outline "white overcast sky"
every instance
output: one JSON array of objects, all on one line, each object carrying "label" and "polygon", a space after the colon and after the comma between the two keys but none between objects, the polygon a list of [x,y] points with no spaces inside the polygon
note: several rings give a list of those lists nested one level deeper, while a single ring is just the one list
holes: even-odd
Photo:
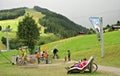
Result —
[{"label": "white overcast sky", "polygon": [[34,6],[38,6],[49,9],[50,10],[57,13],[61,14],[65,16],[76,23],[86,27],[91,27],[91,23],[89,22],[89,18],[90,16],[94,16],[103,17],[103,23],[104,21],[103,25],[110,24],[115,24],[119,19],[120,21],[120,0],[0,0],[0,10],[3,9],[7,9],[19,7],[28,7],[32,8]]}]

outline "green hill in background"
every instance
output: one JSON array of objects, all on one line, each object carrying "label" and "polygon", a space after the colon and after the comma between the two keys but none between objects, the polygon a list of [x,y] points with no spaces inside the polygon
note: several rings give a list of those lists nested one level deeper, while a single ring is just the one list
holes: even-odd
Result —
[{"label": "green hill in background", "polygon": [[78,35],[80,31],[81,32],[84,32],[86,35],[88,33],[88,29],[82,26],[75,23],[64,16],[60,14],[53,12],[47,9],[36,6],[34,6],[34,10],[35,10],[42,13],[43,14],[45,14],[45,16],[39,20],[40,24],[41,24],[48,29],[45,29],[45,33],[53,33],[61,38],[66,38]]},{"label": "green hill in background", "polygon": [[17,18],[12,19],[0,20],[0,24],[3,28],[4,30],[6,26],[10,25],[12,29],[12,31],[16,31],[15,32],[17,31],[18,23],[18,22],[22,20],[25,14],[26,15],[28,12],[32,17],[33,15],[33,18],[36,22],[38,25],[39,27],[40,23],[39,25],[38,20],[44,16],[44,15],[39,12],[36,11],[32,9],[26,8],[20,8],[25,10],[25,12],[22,16],[18,16]]},{"label": "green hill in background", "polygon": [[[47,9],[36,6],[33,8],[22,7],[20,8],[15,8],[11,9],[3,10],[0,11],[0,26],[2,26],[2,30],[3,30],[9,25],[12,30],[13,31],[9,32],[9,38],[10,40],[16,38],[16,34],[18,26],[19,21],[21,21],[26,14],[29,13],[33,18],[38,25],[38,27],[40,30],[40,36],[42,36],[41,42],[39,42],[39,44],[43,43],[44,44],[49,42],[58,40],[62,38],[66,38],[78,35],[80,31],[81,32],[88,33],[88,29],[77,24],[76,24],[64,16],[61,15],[54,12],[50,11]],[[1,36],[0,37],[0,41],[2,37],[6,37],[5,33],[1,32],[0,31]],[[4,48],[0,48],[1,49],[6,49]]]}]

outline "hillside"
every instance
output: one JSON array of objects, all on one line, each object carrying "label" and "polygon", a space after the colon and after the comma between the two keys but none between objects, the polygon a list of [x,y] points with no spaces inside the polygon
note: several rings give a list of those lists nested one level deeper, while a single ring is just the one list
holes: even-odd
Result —
[{"label": "hillside", "polygon": [[[69,49],[71,52],[71,58],[78,61],[83,58],[86,57],[87,59],[91,56],[95,56],[96,57],[95,59],[95,63],[99,64],[100,65],[112,66],[116,67],[120,67],[120,60],[119,62],[120,56],[120,49],[119,51],[120,47],[119,48],[120,44],[120,40],[119,38],[120,34],[120,31],[116,31],[112,32],[104,33],[104,49],[105,55],[102,59],[101,56],[101,45],[99,41],[97,41],[96,34],[92,35],[88,35],[78,36],[66,39],[61,40],[47,44],[46,44],[42,46],[41,47],[41,51],[46,50],[48,51],[50,56],[52,55],[52,51],[55,47],[56,48],[59,50],[58,54],[60,58],[65,58],[63,57],[67,56],[67,50]],[[12,51],[10,52],[5,52],[4,55],[8,56],[9,59],[11,59],[11,56],[15,54],[20,54],[20,52],[18,51]],[[4,57],[1,57],[0,60],[3,62],[7,62],[7,60],[4,60]]]},{"label": "hillside", "polygon": [[18,18],[20,16],[24,15],[25,13],[25,9],[28,9],[24,7],[20,7],[22,8],[16,8],[3,10],[0,10],[0,20],[6,20]]},{"label": "hillside", "polygon": [[88,35],[78,36],[62,40],[50,43],[42,46],[41,49],[41,50],[45,49],[49,50],[50,54],[52,54],[51,51],[52,50],[55,48],[58,48],[59,50],[59,55],[62,59],[63,58],[67,55],[67,51],[68,49],[72,51],[71,52],[72,56],[71,54],[72,59],[79,60],[82,58],[86,57],[87,58],[91,57],[89,56],[94,56],[96,57],[95,62],[97,62],[97,64],[106,65],[120,67],[120,61],[117,59],[120,59],[120,49],[119,51],[120,47],[119,48],[120,44],[120,40],[119,38],[120,34],[120,31],[116,31],[112,32],[104,33],[104,50],[105,54],[104,58],[101,58],[101,44],[99,41],[98,42],[95,34],[93,35]]},{"label": "hillside", "polygon": [[84,27],[73,22],[66,17],[62,15],[51,11],[47,9],[36,6],[34,6],[34,10],[35,10],[42,13],[43,14],[45,14],[45,16],[39,20],[40,24],[41,24],[48,29],[45,29],[45,32],[48,33],[53,33],[61,38],[66,38],[78,35],[79,32],[84,32],[86,35],[88,33],[88,29]]},{"label": "hillside", "polygon": [[[17,18],[13,19],[0,20],[0,26],[2,26],[3,31],[9,24],[10,26],[12,30],[12,31],[8,33],[9,37],[9,40],[16,38],[16,32],[18,29],[17,30],[18,24],[18,22],[22,20],[25,14],[29,13],[32,17],[33,15],[33,18],[36,22],[38,25],[39,28],[41,26],[42,29],[41,29],[40,33],[43,34],[44,34],[44,27],[42,27],[38,22],[40,18],[42,18],[44,15],[39,12],[35,11],[32,9],[25,8],[21,8],[21,9],[25,9],[26,12],[25,13],[23,16],[18,16]],[[1,39],[2,37],[6,37],[6,33],[5,32],[1,32],[0,30],[0,45],[1,45],[0,49],[6,49],[5,45],[2,44]],[[13,10],[14,9],[10,9],[8,10],[4,10],[6,12],[7,11],[12,12],[9,10]],[[3,10],[1,10],[0,13],[2,11],[3,13]],[[19,7],[18,9],[20,9]]]},{"label": "hillside", "polygon": [[[28,13],[32,16],[33,16],[34,21],[35,20],[39,27],[41,26],[41,32],[43,33],[44,31],[44,27],[45,27],[46,27],[45,32],[48,33],[53,33],[57,35],[56,33],[57,33],[62,37],[66,38],[67,37],[75,36],[76,35],[81,31],[87,33],[88,31],[88,29],[77,24],[76,24],[64,16],[48,10],[48,9],[43,8],[36,6],[33,8],[34,9],[25,7],[11,9],[3,10],[0,11],[0,24],[3,28],[3,30],[6,26],[10,25],[13,31],[17,31],[18,22],[22,20],[24,15]],[[19,16],[19,14],[22,10],[23,14],[22,12]],[[45,21],[45,22],[42,21],[46,20]],[[10,17],[12,16],[13,18]],[[42,26],[44,26],[43,28]],[[47,21],[49,22],[46,22]],[[60,29],[62,30],[59,30]],[[62,32],[63,31],[65,32]]]},{"label": "hillside", "polygon": [[44,16],[44,15],[39,12],[35,11],[32,9],[30,9],[26,8],[25,10],[25,14],[16,18],[14,19],[12,19],[0,20],[0,24],[3,28],[4,30],[6,26],[10,25],[12,29],[12,31],[16,31],[15,32],[17,31],[18,23],[18,22],[22,20],[24,16],[25,15],[28,13],[32,16],[33,16],[33,18],[36,22],[38,25],[39,27],[40,25],[38,22],[38,20]]},{"label": "hillside", "polygon": [[[61,38],[66,38],[78,35],[78,33],[82,31],[82,32],[87,33],[88,31],[89,30],[71,21],[67,18],[66,17],[59,14],[57,14],[54,12],[48,10],[48,9],[37,7],[39,10],[36,9],[36,5],[34,8],[29,8],[25,7],[10,9],[4,10],[0,10],[0,26],[2,26],[2,30],[4,30],[9,24],[12,30],[13,31],[9,32],[9,38],[10,40],[14,38],[16,38],[16,31],[19,29],[17,29],[19,21],[21,21],[26,14],[29,13],[33,18],[38,25],[38,28],[40,28],[40,36],[46,36],[41,38],[45,38],[46,39],[41,39],[41,42],[39,42],[40,44],[43,43],[47,43],[52,41],[59,40]],[[4,32],[3,36],[6,37],[5,33]],[[2,34],[0,37],[0,41],[2,36]],[[17,12],[21,12],[20,11],[24,13],[19,13]],[[54,35],[56,36],[51,36],[51,34]],[[49,39],[51,37],[54,39]],[[0,49],[2,49],[1,47]],[[47,21],[49,22],[46,22]],[[56,38],[53,38],[54,37]]]}]

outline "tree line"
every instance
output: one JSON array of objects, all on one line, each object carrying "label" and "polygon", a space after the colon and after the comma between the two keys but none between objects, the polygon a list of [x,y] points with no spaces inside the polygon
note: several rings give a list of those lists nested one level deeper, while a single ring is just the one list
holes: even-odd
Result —
[{"label": "tree line", "polygon": [[17,8],[6,10],[0,10],[0,20],[3,20],[14,19],[25,14],[25,11],[26,7],[21,8],[23,7],[19,8]]},{"label": "tree line", "polygon": [[[116,26],[120,27],[120,21],[118,20],[116,24],[108,25],[110,24],[106,25],[107,26],[103,28],[105,33],[106,29],[109,33],[110,32],[115,30],[114,26],[118,27]],[[117,30],[118,30],[118,29],[117,28]]]}]

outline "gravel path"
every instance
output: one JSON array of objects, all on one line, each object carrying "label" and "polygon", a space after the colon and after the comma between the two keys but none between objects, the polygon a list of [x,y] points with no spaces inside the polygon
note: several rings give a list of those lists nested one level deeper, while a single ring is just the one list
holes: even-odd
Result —
[{"label": "gravel path", "polygon": [[[110,72],[119,76],[120,76],[120,68],[107,66],[98,65],[98,70],[102,72]],[[56,63],[52,64],[41,64],[37,65],[39,64],[34,64],[23,66],[21,67],[30,67],[34,66],[32,67],[43,66],[56,66],[64,64],[62,63]],[[77,61],[71,61],[69,62],[63,62],[67,64],[71,63],[75,63]]]},{"label": "gravel path", "polygon": [[120,76],[120,68],[112,67],[108,66],[104,66],[98,65],[98,70],[101,71],[110,72],[119,76]]}]

